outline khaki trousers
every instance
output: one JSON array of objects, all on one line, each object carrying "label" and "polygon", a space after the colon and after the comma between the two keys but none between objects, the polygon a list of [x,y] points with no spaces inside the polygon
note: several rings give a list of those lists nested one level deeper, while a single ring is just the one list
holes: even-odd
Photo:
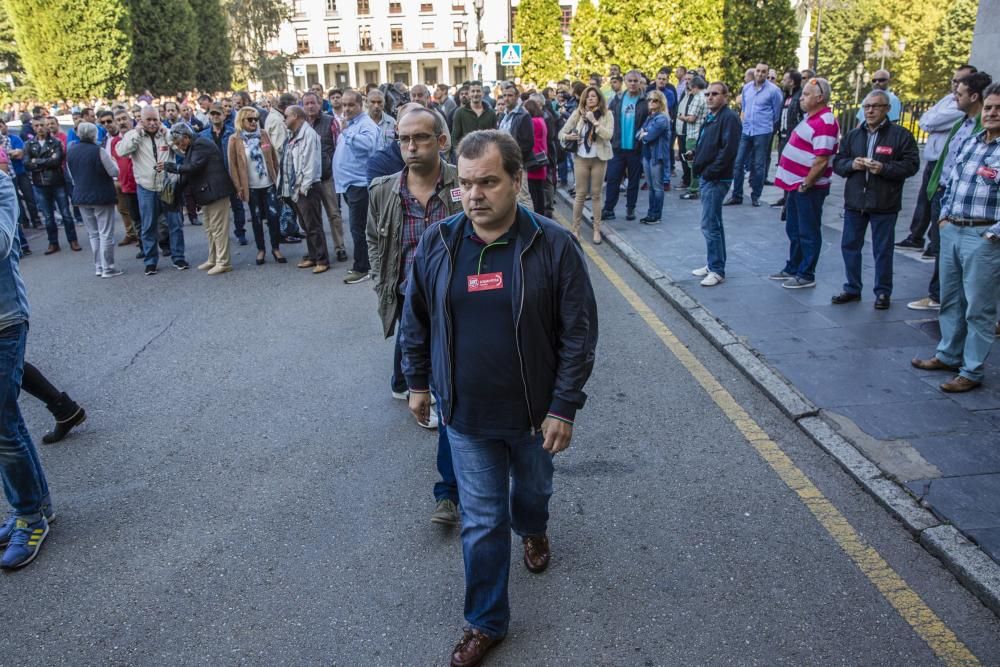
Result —
[{"label": "khaki trousers", "polygon": [[587,195],[591,195],[594,231],[600,231],[602,204],[602,190],[607,167],[607,162],[597,158],[584,158],[574,154],[574,164],[575,186],[576,191],[573,212],[573,232],[578,235],[583,221],[583,213],[584,203]]},{"label": "khaki trousers", "polygon": [[231,266],[231,261],[229,243],[230,213],[230,201],[228,197],[224,197],[202,207],[204,229],[207,235],[209,248],[207,261],[217,266],[227,267]]},{"label": "khaki trousers", "polygon": [[[342,216],[339,205],[339,199],[334,189],[334,179],[322,181],[318,184],[319,190],[322,200],[322,205],[328,218],[335,247],[335,250],[343,250],[345,246],[344,241],[345,241]],[[322,220],[320,220],[320,227],[322,230]]]}]

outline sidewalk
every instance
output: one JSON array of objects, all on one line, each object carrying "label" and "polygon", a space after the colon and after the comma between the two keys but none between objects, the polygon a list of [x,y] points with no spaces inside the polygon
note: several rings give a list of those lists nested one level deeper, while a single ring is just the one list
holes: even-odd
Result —
[{"label": "sidewalk", "polygon": [[[995,561],[1000,562],[1000,357],[990,358],[983,387],[967,394],[947,395],[936,387],[950,376],[911,368],[910,358],[932,356],[939,336],[935,311],[909,311],[906,302],[925,296],[934,264],[919,259],[919,253],[895,252],[893,307],[886,311],[873,310],[873,267],[869,239],[865,248],[863,301],[833,306],[829,297],[841,291],[845,273],[839,247],[842,228],[843,179],[836,177],[824,210],[823,246],[815,289],[788,290],[766,276],[783,268],[788,248],[780,210],[766,207],[781,196],[775,187],[765,187],[760,208],[751,208],[748,190],[743,205],[723,208],[727,245],[727,275],[725,283],[713,288],[702,287],[690,270],[706,265],[705,244],[699,227],[700,202],[680,200],[680,191],[665,193],[663,222],[655,227],[625,220],[625,192],[621,193],[609,241],[614,246],[616,234],[666,276],[663,282],[675,285],[716,318],[817,407],[820,416],[892,479],[901,484],[925,507],[979,545]],[[920,179],[919,175],[908,180],[895,240],[906,236]],[[639,219],[646,213],[649,192],[640,191],[636,212]],[[589,244],[589,232],[580,235]]]}]

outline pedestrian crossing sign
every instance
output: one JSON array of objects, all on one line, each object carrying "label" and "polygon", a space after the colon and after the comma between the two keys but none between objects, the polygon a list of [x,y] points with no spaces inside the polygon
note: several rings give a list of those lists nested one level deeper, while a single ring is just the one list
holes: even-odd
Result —
[{"label": "pedestrian crossing sign", "polygon": [[501,45],[501,57],[500,61],[502,66],[520,66],[522,63],[522,48],[521,44],[515,44],[509,43]]}]

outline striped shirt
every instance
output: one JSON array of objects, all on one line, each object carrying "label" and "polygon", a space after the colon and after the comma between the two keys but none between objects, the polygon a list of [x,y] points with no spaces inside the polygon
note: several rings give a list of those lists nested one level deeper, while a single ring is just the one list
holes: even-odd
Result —
[{"label": "striped shirt", "polygon": [[[984,129],[967,139],[962,145],[957,156],[956,165],[948,182],[942,205],[942,217],[952,217],[977,220],[991,220],[1000,223],[1000,137],[987,143]],[[998,229],[990,228],[995,234]]]},{"label": "striped shirt", "polygon": [[[835,155],[838,149],[839,126],[829,106],[801,121],[793,131],[781,154],[774,184],[786,191],[794,191],[803,183],[817,157]],[[832,170],[832,161],[817,180],[811,185],[815,188],[829,188]]]}]

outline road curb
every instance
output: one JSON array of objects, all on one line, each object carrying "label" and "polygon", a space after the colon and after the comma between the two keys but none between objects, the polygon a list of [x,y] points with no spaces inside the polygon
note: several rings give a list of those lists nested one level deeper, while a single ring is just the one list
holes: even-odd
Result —
[{"label": "road curb", "polygon": [[[607,223],[601,223],[605,242],[757,386],[816,444],[832,458],[914,536],[922,546],[944,563],[954,576],[996,614],[1000,617],[1000,565],[951,525],[943,523],[924,507],[901,485],[889,478],[825,417],[820,409],[800,393],[790,382],[763,360],[759,354],[642,253],[634,248]],[[557,188],[556,193],[571,208],[574,202],[565,190]],[[592,214],[584,207],[583,217],[592,227]]]}]

